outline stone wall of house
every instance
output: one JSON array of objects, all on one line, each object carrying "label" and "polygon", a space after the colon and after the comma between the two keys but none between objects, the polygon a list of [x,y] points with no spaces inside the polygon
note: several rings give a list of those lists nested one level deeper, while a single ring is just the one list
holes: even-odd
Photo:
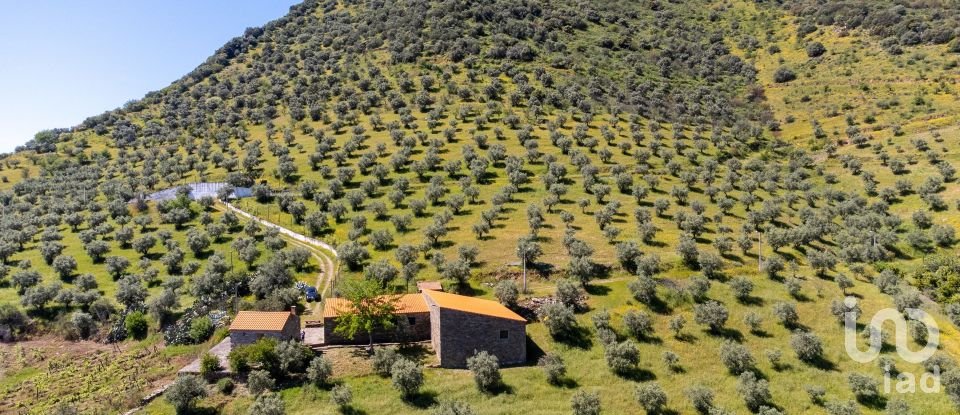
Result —
[{"label": "stone wall of house", "polygon": [[[431,332],[430,313],[409,313],[398,316],[395,322],[395,327],[389,330],[379,329],[373,331],[373,343],[407,342],[425,341],[431,338]],[[358,333],[353,339],[349,339],[334,332],[337,326],[337,318],[325,317],[323,327],[325,344],[367,344],[369,340],[366,333]]]},{"label": "stone wall of house", "polygon": [[[466,359],[480,351],[486,351],[496,356],[501,366],[526,363],[526,335],[524,322],[446,309],[437,309],[438,317],[434,320],[439,323],[438,330],[434,332],[434,346],[439,358],[441,367],[454,368],[466,367]],[[501,338],[501,332],[505,334],[505,338]]]}]

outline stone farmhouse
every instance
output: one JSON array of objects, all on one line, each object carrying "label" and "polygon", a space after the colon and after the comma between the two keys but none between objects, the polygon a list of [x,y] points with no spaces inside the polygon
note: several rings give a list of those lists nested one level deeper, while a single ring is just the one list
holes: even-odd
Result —
[{"label": "stone farmhouse", "polygon": [[[398,300],[397,324],[395,330],[374,332],[374,343],[414,341],[430,341],[439,359],[440,367],[455,368],[465,367],[467,358],[479,351],[486,351],[496,356],[502,366],[526,363],[526,320],[506,307],[494,301],[453,294],[424,288],[419,294],[403,294]],[[340,312],[351,305],[346,299],[328,298],[323,311],[325,344],[365,344],[368,340],[366,334],[362,334],[353,339],[346,339],[333,333]]]},{"label": "stone farmhouse", "polygon": [[289,311],[272,312],[252,311],[239,311],[229,328],[231,342],[234,346],[239,345],[251,344],[264,337],[270,337],[280,340],[300,339],[300,320],[294,307]]}]

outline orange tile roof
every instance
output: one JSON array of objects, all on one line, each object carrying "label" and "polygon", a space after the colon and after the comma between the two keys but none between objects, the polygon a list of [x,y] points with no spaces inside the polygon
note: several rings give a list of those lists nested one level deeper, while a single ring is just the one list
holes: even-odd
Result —
[{"label": "orange tile roof", "polygon": [[438,291],[426,290],[422,293],[428,296],[441,308],[445,308],[470,313],[483,315],[500,318],[526,322],[524,318],[499,303],[494,301],[448,293]]},{"label": "orange tile roof", "polygon": [[288,319],[294,315],[287,311],[281,312],[242,311],[241,311],[240,311],[235,318],[229,328],[230,331],[242,330],[263,331],[282,331],[288,320]]},{"label": "orange tile roof", "polygon": [[[421,294],[406,294],[402,295],[396,296],[397,300],[397,314],[423,313],[428,313],[429,310],[425,301]],[[340,314],[340,310],[343,310],[351,306],[350,301],[342,298],[332,298],[328,297],[324,305],[323,318],[332,318],[336,317]]]}]

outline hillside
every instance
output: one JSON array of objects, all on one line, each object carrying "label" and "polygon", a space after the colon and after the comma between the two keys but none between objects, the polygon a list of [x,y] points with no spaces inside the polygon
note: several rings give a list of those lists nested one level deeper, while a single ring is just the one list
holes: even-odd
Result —
[{"label": "hillside", "polygon": [[[222,317],[239,309],[284,310],[297,305],[306,320],[319,318],[295,284],[319,285],[333,258],[231,212],[214,199],[147,202],[143,195],[196,182],[224,182],[251,189],[254,197],[233,202],[239,209],[336,247],[337,272],[327,296],[338,296],[356,280],[375,280],[388,292],[410,292],[415,281],[442,281],[446,290],[491,299],[520,278],[525,258],[531,286],[512,307],[533,316],[540,300],[573,288],[586,298],[571,335],[558,335],[548,317],[527,326],[531,364],[501,369],[504,387],[494,393],[477,391],[470,371],[433,368],[430,353],[401,350],[426,366],[422,391],[404,400],[364,353],[324,352],[333,365],[333,383],[351,388],[353,401],[343,413],[428,413],[456,401],[480,413],[569,413],[573,397],[595,393],[605,413],[640,413],[663,392],[665,413],[804,413],[953,413],[960,398],[960,373],[954,362],[960,352],[960,263],[956,260],[957,134],[958,17],[950,1],[909,4],[889,2],[735,1],[401,1],[305,1],[283,18],[243,33],[172,85],[70,128],[44,131],[14,154],[0,158],[0,321],[18,341],[37,341],[39,352],[29,357],[18,344],[0,345],[1,356],[18,356],[0,367],[0,413],[121,413],[225,335]],[[883,387],[883,365],[855,362],[844,350],[843,298],[857,297],[860,331],[880,309],[923,308],[939,327],[940,347],[936,360],[918,364],[901,360],[889,335],[881,357],[917,377],[939,364],[946,390],[934,394],[885,392],[870,397],[871,382]],[[225,395],[211,385],[198,406],[210,413],[242,414],[279,396],[289,414],[338,412],[331,387],[316,387],[296,373],[277,380],[276,393],[254,398],[244,387]],[[545,353],[566,363],[566,381],[550,385],[535,359]],[[76,360],[45,361],[58,341],[71,342]],[[911,348],[925,345],[924,322],[911,321]],[[114,342],[119,358],[111,367],[98,363],[109,350],[92,342]],[[142,413],[175,413],[162,397],[146,406]],[[145,374],[133,368],[136,357],[151,363]],[[105,374],[94,380],[84,370],[97,364]],[[146,321],[147,329],[131,329],[130,321]],[[802,355],[815,342],[823,352]],[[211,325],[193,334],[197,320]],[[719,328],[707,324],[726,314]]]}]

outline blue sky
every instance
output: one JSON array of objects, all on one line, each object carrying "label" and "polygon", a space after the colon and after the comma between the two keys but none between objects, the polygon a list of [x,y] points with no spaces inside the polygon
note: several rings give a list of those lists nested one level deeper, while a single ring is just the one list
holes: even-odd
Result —
[{"label": "blue sky", "polygon": [[0,15],[0,152],[8,152],[27,141],[40,129],[74,126],[86,118],[120,106],[129,100],[140,98],[147,92],[163,88],[201,63],[228,40],[243,33],[244,28],[261,25],[284,15],[296,0],[202,0],[122,1],[118,0],[62,1],[40,0],[18,1],[6,0]]}]

